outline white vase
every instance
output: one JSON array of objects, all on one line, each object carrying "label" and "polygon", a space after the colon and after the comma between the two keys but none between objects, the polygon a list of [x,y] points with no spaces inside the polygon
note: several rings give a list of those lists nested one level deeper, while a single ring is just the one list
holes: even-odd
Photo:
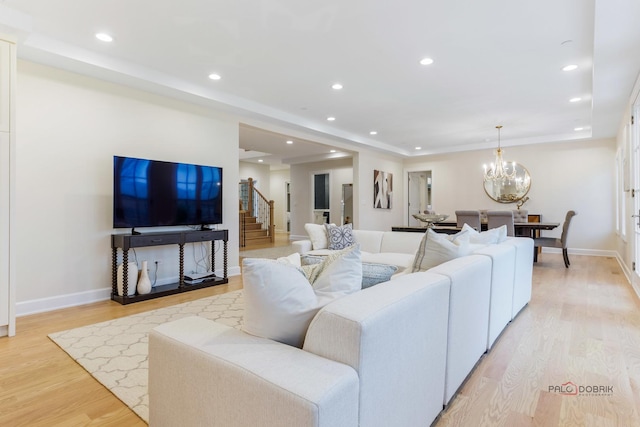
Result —
[{"label": "white vase", "polygon": [[152,288],[148,273],[147,266],[147,261],[143,261],[141,271],[140,277],[137,284],[137,293],[141,295],[150,293]]},{"label": "white vase", "polygon": [[[128,276],[127,285],[127,296],[132,296],[135,294],[137,285],[138,277],[138,270],[136,262],[128,262],[127,267],[128,265],[127,278]],[[119,296],[123,296],[123,288],[124,266],[123,264],[119,264],[117,271],[117,291]]]}]

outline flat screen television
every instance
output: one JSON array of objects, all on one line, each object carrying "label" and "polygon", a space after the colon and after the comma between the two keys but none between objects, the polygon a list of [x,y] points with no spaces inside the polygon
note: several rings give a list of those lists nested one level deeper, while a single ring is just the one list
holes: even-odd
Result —
[{"label": "flat screen television", "polygon": [[192,225],[205,227],[210,224],[221,224],[223,203],[222,194],[222,168],[218,167],[114,156],[113,221],[113,228],[123,228]]}]

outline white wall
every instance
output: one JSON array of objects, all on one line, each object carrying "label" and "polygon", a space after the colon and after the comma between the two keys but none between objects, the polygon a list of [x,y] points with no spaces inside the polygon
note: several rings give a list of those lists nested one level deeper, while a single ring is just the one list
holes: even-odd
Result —
[{"label": "white wall", "polygon": [[254,181],[255,188],[259,190],[267,200],[271,200],[270,187],[270,166],[266,165],[240,161],[239,164],[239,180],[246,180],[251,177]]},{"label": "white wall", "polygon": [[[583,249],[587,251],[615,251],[615,207],[614,190],[615,182],[614,163],[616,146],[613,138],[603,140],[567,142],[511,147],[504,148],[505,160],[519,162],[527,168],[531,176],[531,189],[528,195],[531,199],[522,207],[532,213],[541,214],[544,221],[563,223],[567,210],[575,210],[578,214],[572,221],[569,243],[571,249]],[[483,189],[482,164],[490,161],[494,155],[490,149],[414,158],[405,161],[405,171],[422,170],[432,170],[433,208],[437,213],[449,214],[451,219],[455,219],[455,209],[516,209],[515,204],[502,204],[495,202],[487,196]],[[560,228],[543,234],[558,237],[561,232]],[[407,194],[404,198],[404,223],[406,219]]]},{"label": "white wall", "polygon": [[341,214],[341,208],[342,184],[353,183],[354,178],[352,158],[345,158],[325,161],[291,165],[290,172],[292,205],[291,210],[291,238],[305,237],[304,224],[313,222],[313,191],[312,178],[315,173],[330,172],[330,221],[336,224],[340,222]]},{"label": "white wall", "polygon": [[274,220],[277,232],[287,232],[286,221],[287,216],[286,213],[286,183],[290,181],[290,169],[281,169],[279,170],[272,170],[270,173],[270,189],[271,199],[274,200]]},{"label": "white wall", "polygon": [[[21,60],[18,65],[17,106],[16,211],[18,314],[108,298],[111,282],[112,186],[113,156],[118,155],[219,166],[223,167],[224,199],[224,227],[229,230],[229,269],[238,272],[238,220],[237,216],[238,150],[238,120],[203,108],[110,83]],[[139,260],[160,260],[159,279],[177,277],[177,246],[135,250]],[[185,247],[185,271],[195,270],[194,258],[201,257],[198,249]],[[222,250],[219,249],[216,264],[222,266]]]},{"label": "white wall", "polygon": [[[405,183],[402,159],[383,155],[376,152],[361,151],[354,159],[354,228],[366,230],[377,230],[390,231],[392,226],[403,225],[403,210],[406,203],[403,196],[405,192]],[[392,209],[374,209],[374,170],[378,170],[391,173],[393,177]]]}]

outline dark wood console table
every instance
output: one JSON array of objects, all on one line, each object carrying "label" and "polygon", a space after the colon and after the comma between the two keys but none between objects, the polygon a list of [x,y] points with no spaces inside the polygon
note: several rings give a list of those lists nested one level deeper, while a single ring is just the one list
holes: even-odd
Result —
[{"label": "dark wood console table", "polygon": [[[127,304],[208,287],[216,285],[228,283],[227,268],[228,238],[228,230],[196,230],[192,231],[185,231],[133,234],[111,234],[112,260],[112,288],[111,299],[122,304]],[[179,244],[179,282],[177,283],[153,287],[149,294],[128,296],[128,252],[130,248],[157,246]],[[220,240],[224,241],[223,266],[223,277],[213,276],[204,281],[194,284],[186,284],[184,280],[184,247],[185,243],[210,242],[211,246],[211,271],[215,273],[215,253],[213,249],[214,242]],[[118,248],[122,250],[123,278],[123,295],[118,295],[117,282]]]},{"label": "dark wood console table", "polygon": [[[526,236],[534,236],[534,232],[542,230],[550,230],[554,229],[560,225],[559,223],[543,222],[515,222],[514,227],[517,235]],[[462,229],[456,226],[456,222],[450,221],[446,221],[435,224],[433,231],[451,234],[456,233]],[[426,232],[427,227],[422,226],[418,227],[414,226],[393,226],[391,231],[415,232],[422,233]],[[480,228],[484,231],[487,230],[487,223],[482,223]]]}]

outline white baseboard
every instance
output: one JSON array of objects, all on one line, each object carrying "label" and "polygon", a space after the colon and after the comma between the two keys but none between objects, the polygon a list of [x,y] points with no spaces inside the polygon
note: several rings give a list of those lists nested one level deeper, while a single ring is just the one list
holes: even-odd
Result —
[{"label": "white baseboard", "polygon": [[[568,254],[595,256],[610,257],[617,258],[618,256],[617,252],[612,250],[583,249],[576,249],[568,248]],[[542,253],[556,253],[561,254],[563,249],[554,248],[542,247]]]},{"label": "white baseboard", "polygon": [[[16,316],[18,317],[82,305],[111,299],[111,287],[76,293],[68,294],[16,303]],[[238,266],[228,268],[228,277],[241,275],[241,268]],[[175,283],[178,278],[165,278],[157,281],[156,285]],[[216,274],[222,276],[224,272],[216,270]]]},{"label": "white baseboard", "polygon": [[289,238],[290,241],[302,240],[306,240],[309,239],[308,235],[293,235],[291,234]]}]

